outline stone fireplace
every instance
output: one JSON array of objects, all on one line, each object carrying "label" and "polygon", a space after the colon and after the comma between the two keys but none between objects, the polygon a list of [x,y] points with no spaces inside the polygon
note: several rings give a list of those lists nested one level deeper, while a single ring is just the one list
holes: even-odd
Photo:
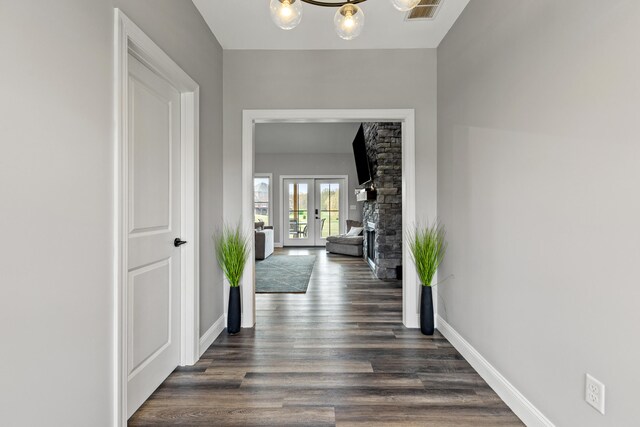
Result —
[{"label": "stone fireplace", "polygon": [[375,200],[364,201],[363,211],[364,237],[364,257],[378,278],[383,279],[397,279],[398,267],[402,265],[402,156],[401,123],[363,123],[367,151],[372,173],[372,185],[376,192]]}]

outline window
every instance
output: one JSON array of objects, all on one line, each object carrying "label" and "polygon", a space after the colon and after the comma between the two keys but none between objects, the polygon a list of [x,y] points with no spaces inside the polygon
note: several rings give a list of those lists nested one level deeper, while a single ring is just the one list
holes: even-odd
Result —
[{"label": "window", "polygon": [[256,174],[254,177],[254,218],[255,222],[264,222],[265,225],[272,225],[271,220],[271,174]]}]

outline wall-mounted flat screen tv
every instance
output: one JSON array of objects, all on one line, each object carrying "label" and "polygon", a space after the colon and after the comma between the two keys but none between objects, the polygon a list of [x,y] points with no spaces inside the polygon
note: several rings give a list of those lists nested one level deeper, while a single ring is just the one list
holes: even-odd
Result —
[{"label": "wall-mounted flat screen tv", "polygon": [[372,180],[370,165],[366,150],[365,138],[363,126],[361,124],[354,140],[352,144],[354,155],[359,185],[364,185],[368,183]]}]

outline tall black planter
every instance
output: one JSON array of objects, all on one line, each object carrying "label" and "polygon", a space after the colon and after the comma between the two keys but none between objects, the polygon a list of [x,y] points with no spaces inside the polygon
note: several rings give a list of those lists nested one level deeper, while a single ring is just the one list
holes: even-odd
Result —
[{"label": "tall black planter", "polygon": [[434,314],[433,309],[432,288],[429,286],[422,286],[421,301],[420,315],[421,331],[424,335],[434,335]]},{"label": "tall black planter", "polygon": [[230,287],[229,301],[228,306],[228,313],[227,332],[232,335],[240,332],[241,322],[241,310],[240,291],[240,287]]}]

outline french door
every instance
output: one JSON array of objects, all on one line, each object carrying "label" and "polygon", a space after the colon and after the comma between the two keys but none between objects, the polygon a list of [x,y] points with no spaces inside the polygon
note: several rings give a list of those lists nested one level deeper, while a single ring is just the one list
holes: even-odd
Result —
[{"label": "french door", "polygon": [[284,203],[283,210],[285,218],[284,225],[284,246],[325,246],[327,236],[338,235],[344,233],[346,207],[344,203],[345,180],[340,178],[336,179],[326,178],[288,178],[283,180]]}]

